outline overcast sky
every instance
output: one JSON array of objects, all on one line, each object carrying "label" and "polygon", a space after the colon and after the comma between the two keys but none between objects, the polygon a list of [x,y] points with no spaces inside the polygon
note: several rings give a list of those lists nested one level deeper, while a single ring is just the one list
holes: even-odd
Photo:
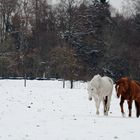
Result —
[{"label": "overcast sky", "polygon": [[121,7],[123,0],[109,0],[110,4],[114,7],[118,9],[121,9]]},{"label": "overcast sky", "polygon": [[[121,5],[123,0],[106,0],[109,1],[110,4],[114,6],[113,7],[117,8],[118,9],[122,8],[121,7]],[[53,2],[51,3],[54,3],[60,0],[49,0]]]}]

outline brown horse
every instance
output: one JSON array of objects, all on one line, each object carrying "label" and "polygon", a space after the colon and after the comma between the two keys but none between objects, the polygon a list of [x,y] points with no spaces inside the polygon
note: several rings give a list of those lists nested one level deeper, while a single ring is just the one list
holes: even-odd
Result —
[{"label": "brown horse", "polygon": [[117,94],[118,99],[121,95],[120,105],[122,114],[124,117],[124,111],[123,106],[124,100],[127,100],[129,112],[129,117],[131,117],[132,104],[133,100],[135,101],[136,111],[136,116],[139,117],[140,115],[140,83],[138,81],[132,80],[127,77],[122,77],[124,78],[120,78],[116,83],[115,87]]}]

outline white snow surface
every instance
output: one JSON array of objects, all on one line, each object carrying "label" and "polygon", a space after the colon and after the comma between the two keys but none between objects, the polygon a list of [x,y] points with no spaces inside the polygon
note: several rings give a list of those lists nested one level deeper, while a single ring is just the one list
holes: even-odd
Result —
[{"label": "white snow surface", "polygon": [[103,114],[102,105],[100,111],[100,116],[95,115],[96,109],[93,101],[89,101],[87,92],[86,87],[86,83],[82,82],[74,82],[74,89],[69,89],[69,84],[68,80],[65,89],[62,88],[62,81],[52,81],[48,80],[44,81],[30,80],[27,81],[27,87],[24,87],[24,80],[0,80],[0,140],[113,140],[117,139],[118,140],[138,140],[140,135],[140,118],[136,118],[134,105],[133,104],[132,116],[131,118],[127,117],[128,115],[127,103],[125,103],[126,117],[122,117],[120,110],[119,101],[116,96],[114,90],[111,102],[111,106],[109,116],[104,116]]}]

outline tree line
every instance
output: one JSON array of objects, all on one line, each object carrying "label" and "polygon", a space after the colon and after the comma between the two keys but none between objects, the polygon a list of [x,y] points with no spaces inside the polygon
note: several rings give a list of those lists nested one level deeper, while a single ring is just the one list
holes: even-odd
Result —
[{"label": "tree line", "polygon": [[140,4],[138,0],[135,0],[131,6],[135,8],[135,13],[128,16],[118,13],[113,14],[110,4],[104,0],[61,0],[57,5],[49,5],[47,0],[0,0],[0,77],[21,77],[26,76],[31,78],[42,77],[60,78],[73,81],[74,80],[89,80],[97,73],[110,76],[115,79],[116,79],[122,76],[129,76],[135,79],[140,79],[140,54],[140,46],[139,48],[140,41],[139,37],[140,31]]}]

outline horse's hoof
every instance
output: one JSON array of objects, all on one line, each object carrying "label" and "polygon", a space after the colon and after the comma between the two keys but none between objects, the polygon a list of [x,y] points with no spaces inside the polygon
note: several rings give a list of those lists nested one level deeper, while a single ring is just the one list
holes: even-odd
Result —
[{"label": "horse's hoof", "polygon": [[88,98],[90,102],[92,99],[92,98]]},{"label": "horse's hoof", "polygon": [[106,112],[103,114],[106,116],[108,116],[108,113]]},{"label": "horse's hoof", "polygon": [[126,117],[125,113],[122,113],[122,117]]},{"label": "horse's hoof", "polygon": [[96,115],[99,115],[99,112],[96,112]]}]

